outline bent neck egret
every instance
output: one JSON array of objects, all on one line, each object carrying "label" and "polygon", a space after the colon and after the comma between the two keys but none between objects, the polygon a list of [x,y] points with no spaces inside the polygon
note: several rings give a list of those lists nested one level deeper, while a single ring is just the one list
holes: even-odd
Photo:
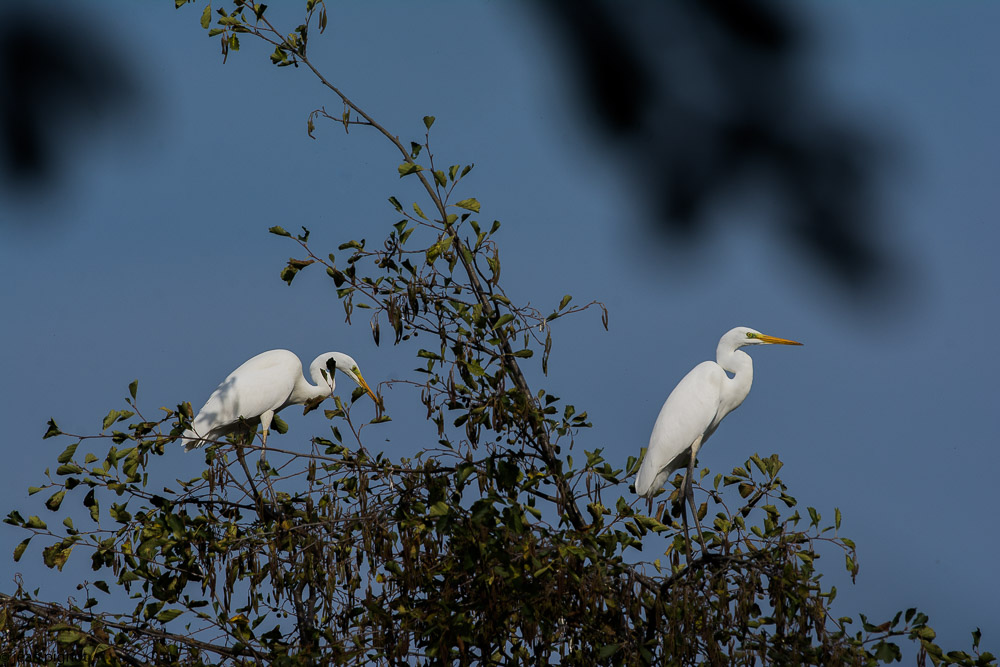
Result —
[{"label": "bent neck egret", "polygon": [[188,450],[217,439],[233,429],[240,419],[260,418],[263,433],[262,440],[265,447],[269,428],[275,413],[290,405],[301,404],[330,397],[335,389],[335,374],[328,370],[328,362],[332,361],[336,370],[341,371],[354,381],[379,405],[379,400],[367,384],[353,358],[343,353],[330,352],[319,355],[310,365],[310,374],[315,385],[309,383],[303,375],[301,362],[293,352],[279,349],[267,351],[252,358],[237,368],[216,388],[192,422],[191,428],[182,434],[181,440]]},{"label": "bent neck egret", "polygon": [[[802,345],[798,342],[766,335],[748,327],[737,327],[723,335],[717,347],[717,362],[706,361],[699,364],[680,381],[665,401],[654,425],[644,459],[635,479],[635,493],[650,499],[661,489],[675,470],[687,467],[681,494],[682,511],[685,496],[690,500],[693,512],[698,512],[694,506],[691,485],[694,466],[699,449],[714,432],[724,417],[738,407],[750,392],[753,376],[753,364],[750,356],[739,349],[744,346],[764,344]],[[703,547],[704,542],[699,521],[697,525]]]}]

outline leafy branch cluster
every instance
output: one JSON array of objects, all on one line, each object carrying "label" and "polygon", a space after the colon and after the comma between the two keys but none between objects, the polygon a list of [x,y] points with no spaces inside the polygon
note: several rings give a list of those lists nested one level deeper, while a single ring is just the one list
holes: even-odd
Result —
[{"label": "leafy branch cluster", "polygon": [[666,501],[647,514],[626,488],[639,463],[633,456],[619,469],[600,448],[578,451],[581,430],[591,427],[586,413],[529,384],[520,364],[537,362],[547,375],[554,320],[592,308],[602,304],[573,305],[569,295],[547,313],[515,302],[502,289],[497,222],[483,223],[475,197],[458,198],[473,165],[437,165],[429,139],[434,117],[425,117],[422,141],[404,144],[324,78],[308,58],[309,25],[322,31],[328,20],[323,1],[306,1],[304,22],[286,34],[272,25],[266,5],[237,0],[202,12],[202,26],[222,40],[224,57],[240,48],[240,36],[252,36],[273,46],[272,63],[306,67],[338,98],[345,112],[337,118],[321,108],[308,117],[311,136],[319,119],[366,127],[390,141],[400,152],[399,175],[420,186],[423,206],[388,198],[396,217],[380,247],[352,239],[327,255],[312,248],[306,228],[297,236],[278,226],[269,231],[299,244],[280,276],[290,284],[307,266],[324,266],[350,324],[364,310],[376,345],[385,339],[412,350],[421,367],[387,383],[415,387],[426,410],[428,430],[413,426],[414,454],[397,460],[369,450],[364,440],[387,416],[358,425],[352,417],[353,398],[322,412],[330,431],[290,449],[268,447],[266,458],[249,427],[205,447],[204,470],[189,480],[163,480],[161,458],[169,455],[193,417],[188,403],[148,419],[139,407],[137,382],[131,383],[125,409],[109,411],[98,434],[67,434],[50,420],[45,437],[68,440],[53,473],[29,493],[47,493],[46,511],[66,514],[59,529],[37,516],[11,510],[4,522],[28,533],[13,554],[19,562],[35,539],[44,543],[40,560],[57,572],[85,552],[92,572],[80,579],[80,596],[59,604],[41,599],[18,580],[16,592],[0,594],[0,657],[10,662],[48,661],[54,664],[546,664],[876,664],[901,658],[900,640],[911,642],[923,662],[969,665],[997,664],[974,632],[971,652],[943,652],[924,614],[910,609],[881,624],[832,615],[836,589],[823,587],[817,562],[832,549],[841,551],[852,578],[858,571],[855,543],[839,535],[840,512],[830,524],[812,507],[803,516],[781,479],[778,456],[753,456],[726,476],[703,471],[696,489],[705,498],[696,515],[708,539],[707,548],[691,549]]}]

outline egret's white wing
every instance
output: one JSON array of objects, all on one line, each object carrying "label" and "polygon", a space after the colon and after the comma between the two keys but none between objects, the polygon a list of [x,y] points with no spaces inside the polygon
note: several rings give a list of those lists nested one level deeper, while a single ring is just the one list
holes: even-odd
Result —
[{"label": "egret's white wing", "polygon": [[676,386],[663,405],[653,428],[646,454],[635,481],[635,490],[638,495],[651,497],[662,487],[673,471],[688,466],[691,444],[700,436],[708,437],[714,428],[721,400],[722,384],[728,376],[716,362],[706,361],[696,366]]},{"label": "egret's white wing", "polygon": [[229,375],[213,392],[192,423],[192,429],[184,433],[187,448],[201,445],[192,436],[200,439],[216,437],[241,418],[251,419],[259,416],[268,410],[277,410],[284,407],[302,372],[301,363],[296,355],[286,350],[272,350],[256,356],[243,364]]}]

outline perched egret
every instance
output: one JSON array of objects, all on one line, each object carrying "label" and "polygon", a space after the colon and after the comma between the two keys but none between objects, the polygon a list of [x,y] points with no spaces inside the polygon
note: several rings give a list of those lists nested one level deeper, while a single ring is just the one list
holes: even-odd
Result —
[{"label": "perched egret", "polygon": [[182,441],[188,450],[217,439],[232,429],[241,419],[260,418],[265,447],[269,428],[275,413],[292,404],[304,404],[312,400],[330,397],[335,387],[334,374],[327,369],[328,361],[332,360],[337,370],[344,373],[361,387],[378,403],[377,398],[364,379],[356,363],[350,356],[337,352],[323,353],[310,364],[310,374],[316,385],[310,384],[303,375],[301,361],[293,352],[279,349],[267,351],[252,358],[237,368],[216,388],[192,422],[191,428],[182,435]]},{"label": "perched egret", "polygon": [[[738,348],[750,345],[767,344],[802,345],[797,342],[765,335],[746,327],[737,327],[726,333],[719,342],[716,355],[717,362],[707,361],[700,363],[681,380],[667,398],[654,425],[645,457],[635,479],[634,489],[638,495],[651,499],[664,485],[673,472],[682,468],[686,468],[681,494],[682,511],[685,498],[689,500],[696,516],[691,486],[695,461],[699,450],[716,429],[723,418],[742,403],[750,391],[753,375],[752,358]],[[698,531],[701,538],[701,528],[698,522]]]}]

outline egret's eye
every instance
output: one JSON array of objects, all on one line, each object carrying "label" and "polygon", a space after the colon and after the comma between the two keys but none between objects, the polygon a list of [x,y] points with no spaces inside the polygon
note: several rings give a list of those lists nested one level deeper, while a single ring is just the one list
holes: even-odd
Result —
[{"label": "egret's eye", "polygon": [[746,335],[747,338],[751,339],[756,338],[756,335],[752,332],[747,332]]}]

